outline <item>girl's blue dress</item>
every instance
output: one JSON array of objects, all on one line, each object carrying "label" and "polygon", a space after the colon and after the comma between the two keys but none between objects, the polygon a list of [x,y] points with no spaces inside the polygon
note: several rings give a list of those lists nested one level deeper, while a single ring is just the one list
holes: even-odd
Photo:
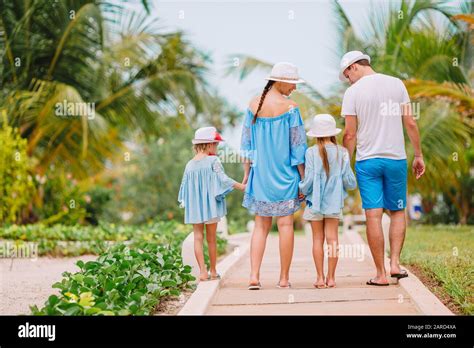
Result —
[{"label": "girl's blue dress", "polygon": [[329,177],[326,176],[321,157],[319,153],[319,148],[315,145],[307,149],[305,157],[305,178],[299,185],[301,192],[306,196],[306,202],[312,213],[326,215],[339,214],[344,206],[344,200],[347,195],[347,190],[351,190],[357,188],[356,179],[350,165],[349,155],[346,148],[330,144],[325,145],[328,157],[329,167],[330,165]]},{"label": "girl's blue dress", "polygon": [[232,191],[236,181],[227,176],[218,157],[209,155],[199,160],[190,160],[186,165],[179,192],[178,199],[180,206],[185,209],[185,224],[192,224],[203,223],[212,219],[224,217],[227,212],[226,208],[225,195]]},{"label": "girl's blue dress", "polygon": [[294,107],[290,111],[275,117],[258,117],[255,124],[251,124],[254,116],[251,110],[247,109],[242,131],[241,144],[241,156],[250,159],[252,163],[242,205],[248,209],[250,213],[261,216],[284,216],[291,215],[301,207],[298,197],[298,184],[301,179],[296,165],[304,163],[304,155],[307,147],[305,130],[299,107]]}]

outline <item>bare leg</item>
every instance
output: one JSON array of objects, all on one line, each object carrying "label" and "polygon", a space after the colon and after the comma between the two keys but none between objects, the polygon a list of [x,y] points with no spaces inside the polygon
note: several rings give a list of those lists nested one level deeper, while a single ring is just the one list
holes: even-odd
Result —
[{"label": "bare leg", "polygon": [[406,221],[405,210],[401,210],[397,211],[390,211],[390,219],[391,217],[389,233],[390,249],[390,273],[393,274],[400,273],[400,268],[399,264],[400,260],[400,256],[404,241],[405,237],[406,229]]},{"label": "bare leg", "polygon": [[211,224],[207,224],[206,227],[206,237],[208,245],[208,249],[210,262],[210,269],[211,277],[215,277],[217,276],[216,265],[217,256],[216,235],[217,223],[213,223]]},{"label": "bare leg", "polygon": [[208,277],[207,270],[204,258],[203,246],[204,232],[204,224],[193,224],[194,238],[194,253],[200,269],[200,280],[206,280]]},{"label": "bare leg", "polygon": [[289,272],[291,264],[293,254],[294,244],[294,234],[293,219],[293,215],[289,215],[287,216],[283,216],[277,217],[277,223],[279,234],[280,263],[280,278],[279,282],[280,286],[284,287],[288,285],[289,281]]},{"label": "bare leg", "polygon": [[313,285],[317,287],[325,287],[324,272],[324,240],[325,236],[324,231],[324,220],[319,221],[310,221],[312,229],[313,241],[313,245],[312,252],[317,274],[317,278],[315,283]]},{"label": "bare leg", "polygon": [[260,269],[265,249],[267,236],[271,228],[272,221],[272,217],[255,216],[255,225],[254,230],[252,234],[250,252],[251,265],[250,284],[254,285],[258,284],[260,277]]},{"label": "bare leg", "polygon": [[339,248],[338,243],[338,231],[339,219],[335,218],[324,218],[324,225],[326,238],[326,242],[328,246],[328,273],[326,279],[326,284],[330,287],[335,287],[335,272],[338,260],[338,252]]},{"label": "bare leg", "polygon": [[367,233],[367,237],[369,246],[375,265],[377,274],[373,281],[379,283],[388,283],[386,276],[386,272],[384,264],[384,238],[383,234],[381,221],[383,212],[383,208],[377,208],[373,209],[368,209],[365,211],[366,217]]}]

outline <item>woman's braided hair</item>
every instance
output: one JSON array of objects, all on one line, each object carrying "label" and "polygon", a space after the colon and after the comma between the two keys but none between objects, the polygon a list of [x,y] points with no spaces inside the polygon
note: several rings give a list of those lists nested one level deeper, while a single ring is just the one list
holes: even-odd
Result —
[{"label": "woman's braided hair", "polygon": [[275,82],[276,81],[271,80],[270,79],[264,88],[259,102],[259,103],[258,107],[253,119],[252,124],[255,124],[257,117],[258,114],[261,109],[262,106],[266,95],[271,88]]}]

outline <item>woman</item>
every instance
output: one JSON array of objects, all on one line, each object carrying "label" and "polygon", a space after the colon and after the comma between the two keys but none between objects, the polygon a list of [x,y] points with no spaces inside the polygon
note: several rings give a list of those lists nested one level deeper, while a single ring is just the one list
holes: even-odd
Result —
[{"label": "woman", "polygon": [[244,175],[243,184],[247,184],[242,205],[255,215],[255,226],[251,241],[251,270],[249,286],[249,290],[257,290],[261,288],[260,279],[260,269],[265,248],[266,240],[272,224],[272,217],[276,215],[279,235],[281,271],[277,288],[290,288],[289,272],[293,251],[294,238],[293,221],[293,215],[300,207],[300,200],[304,196],[298,194],[298,182],[304,178],[304,158],[306,147],[306,136],[298,105],[287,97],[296,89],[296,84],[305,82],[298,77],[297,68],[291,63],[277,63],[274,67],[262,94],[252,99],[246,114],[242,133],[241,148],[242,156],[248,159],[244,164]]}]

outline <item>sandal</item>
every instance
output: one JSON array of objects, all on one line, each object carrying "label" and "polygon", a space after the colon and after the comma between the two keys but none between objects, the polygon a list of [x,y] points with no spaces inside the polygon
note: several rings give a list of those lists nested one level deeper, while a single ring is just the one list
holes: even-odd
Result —
[{"label": "sandal", "polygon": [[389,283],[378,283],[373,281],[373,279],[371,279],[365,283],[368,285],[379,286],[389,286]]},{"label": "sandal", "polygon": [[320,285],[322,284],[317,285],[319,284],[313,283],[313,287],[317,288],[318,289],[324,289],[328,286],[326,284]]},{"label": "sandal", "polygon": [[221,279],[221,275],[217,273],[215,276],[210,276],[210,279],[213,280],[219,280]]},{"label": "sandal", "polygon": [[291,288],[291,284],[289,281],[287,286],[281,286],[279,281],[276,286],[277,288],[282,289],[289,289]]},{"label": "sandal", "polygon": [[210,281],[211,280],[211,276],[209,274],[208,277],[204,279],[199,278],[199,281]]},{"label": "sandal", "polygon": [[395,278],[399,279],[408,277],[408,274],[406,270],[402,269],[401,269],[400,273],[391,274],[391,277],[394,278]]},{"label": "sandal", "polygon": [[260,290],[261,288],[262,287],[260,282],[256,283],[258,284],[249,284],[248,289],[249,290]]}]

